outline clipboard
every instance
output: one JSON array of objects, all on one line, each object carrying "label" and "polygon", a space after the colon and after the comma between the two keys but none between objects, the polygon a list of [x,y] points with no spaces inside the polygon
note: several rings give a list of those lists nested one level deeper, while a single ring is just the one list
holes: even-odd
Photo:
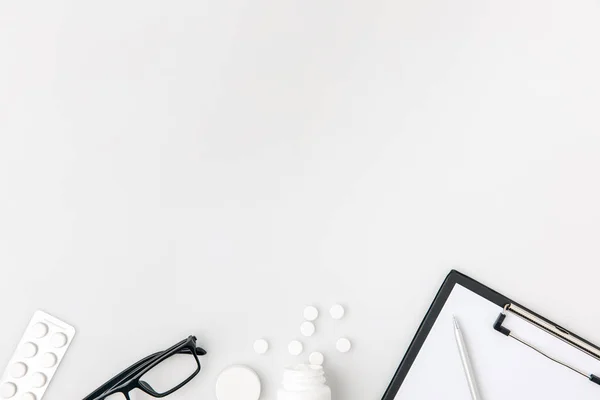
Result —
[{"label": "clipboard", "polygon": [[452,270],[446,278],[419,327],[384,395],[382,400],[448,400],[471,399],[451,327],[453,317],[460,318],[482,397],[487,400],[506,399],[520,400],[543,399],[557,400],[567,399],[588,400],[600,398],[600,348],[592,343],[456,270]]}]

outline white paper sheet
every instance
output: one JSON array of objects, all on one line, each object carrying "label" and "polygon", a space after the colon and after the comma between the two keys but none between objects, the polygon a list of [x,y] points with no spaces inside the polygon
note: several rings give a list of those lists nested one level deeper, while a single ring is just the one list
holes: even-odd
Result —
[{"label": "white paper sheet", "polygon": [[[536,399],[553,400],[571,399],[576,400],[600,400],[600,387],[578,374],[548,359],[514,340],[499,333],[493,329],[493,324],[502,308],[457,284],[454,288],[396,396],[395,400],[470,400],[470,395],[460,359],[453,331],[452,316],[456,316],[460,323],[475,371],[481,395],[485,400],[532,400]],[[521,338],[539,347],[551,355],[568,362],[584,371],[600,375],[600,362],[515,316],[509,314],[503,324]]]}]

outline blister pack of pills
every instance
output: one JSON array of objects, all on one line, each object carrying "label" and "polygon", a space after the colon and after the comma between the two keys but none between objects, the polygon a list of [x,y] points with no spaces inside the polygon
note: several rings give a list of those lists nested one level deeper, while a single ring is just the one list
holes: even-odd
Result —
[{"label": "blister pack of pills", "polygon": [[75,335],[75,329],[62,321],[42,311],[36,311],[31,320],[0,380],[0,399],[28,400],[41,400]]}]

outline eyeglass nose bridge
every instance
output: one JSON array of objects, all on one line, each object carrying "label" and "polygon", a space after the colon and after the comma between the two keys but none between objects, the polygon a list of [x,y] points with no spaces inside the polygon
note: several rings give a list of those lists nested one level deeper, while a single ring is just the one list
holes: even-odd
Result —
[{"label": "eyeglass nose bridge", "polygon": [[196,347],[196,354],[199,356],[203,356],[207,354],[206,350],[204,350],[204,349],[200,347]]},{"label": "eyeglass nose bridge", "polygon": [[157,393],[155,389],[148,383],[145,381],[140,380],[139,383],[140,388],[141,388],[146,391],[149,392]]}]

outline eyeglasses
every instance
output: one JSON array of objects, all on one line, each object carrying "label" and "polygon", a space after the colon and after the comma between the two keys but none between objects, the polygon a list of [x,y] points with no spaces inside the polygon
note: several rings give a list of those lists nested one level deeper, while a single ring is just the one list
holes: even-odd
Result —
[{"label": "eyeglasses", "polygon": [[153,397],[162,398],[178,390],[192,380],[201,371],[201,365],[198,357],[205,355],[206,351],[196,345],[196,337],[191,336],[164,351],[155,353],[137,362],[108,381],[82,400],[130,400],[130,394],[133,390],[138,389]]}]

